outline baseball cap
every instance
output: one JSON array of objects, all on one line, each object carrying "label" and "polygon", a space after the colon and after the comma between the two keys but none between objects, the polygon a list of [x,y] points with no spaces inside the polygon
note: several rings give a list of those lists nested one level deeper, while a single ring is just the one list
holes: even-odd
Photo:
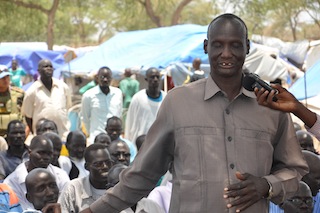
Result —
[{"label": "baseball cap", "polygon": [[4,78],[6,76],[13,75],[8,71],[8,67],[4,65],[1,65],[0,63],[0,79]]}]

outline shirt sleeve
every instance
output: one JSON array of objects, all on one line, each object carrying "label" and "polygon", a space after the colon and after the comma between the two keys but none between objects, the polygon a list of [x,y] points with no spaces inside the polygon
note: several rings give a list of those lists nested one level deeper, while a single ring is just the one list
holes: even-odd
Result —
[{"label": "shirt sleeve", "polygon": [[73,184],[70,183],[70,184],[65,187],[65,188],[61,193],[58,200],[58,204],[59,202],[61,206],[62,213],[77,212],[74,205],[74,201],[77,196],[76,197],[75,190]]},{"label": "shirt sleeve", "polygon": [[34,109],[33,105],[34,107],[35,96],[33,90],[32,91],[26,92],[24,97],[21,109],[21,111],[24,117],[25,116],[31,118],[33,117]]},{"label": "shirt sleeve", "polygon": [[169,162],[173,161],[174,143],[174,129],[172,112],[170,109],[170,100],[166,99],[162,104],[157,117],[154,123],[151,127],[146,137],[144,144],[135,159],[132,166],[122,172],[120,176],[120,182],[114,187],[106,192],[102,197],[92,204],[91,203],[90,208],[93,213],[104,212],[118,212],[134,204],[143,197],[149,194],[149,193],[155,186],[161,176],[167,171]]},{"label": "shirt sleeve", "polygon": [[302,154],[299,142],[298,142],[290,115],[287,113],[278,112],[280,113],[279,117],[278,130],[274,138],[273,146],[274,150],[273,159],[273,164],[271,170],[271,174],[264,177],[268,180],[272,187],[273,196],[271,200],[275,203],[278,204],[282,202],[286,199],[293,196],[298,189],[300,179],[308,172],[308,166]]},{"label": "shirt sleeve", "polygon": [[81,108],[81,117],[86,129],[88,134],[90,133],[90,125],[91,109],[91,98],[85,95],[82,97]]},{"label": "shirt sleeve", "polygon": [[314,125],[310,128],[305,125],[306,130],[315,136],[317,139],[318,140],[320,141],[320,115],[317,114],[316,117],[317,115],[317,119]]}]

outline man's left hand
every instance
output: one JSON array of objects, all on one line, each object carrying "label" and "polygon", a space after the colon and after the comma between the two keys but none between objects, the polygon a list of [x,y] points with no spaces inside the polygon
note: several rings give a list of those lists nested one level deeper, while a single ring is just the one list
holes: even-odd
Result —
[{"label": "man's left hand", "polygon": [[225,190],[224,198],[234,198],[227,206],[228,208],[235,207],[236,207],[236,212],[240,212],[245,209],[252,205],[267,195],[269,191],[269,185],[266,179],[258,177],[252,175],[247,173],[241,174],[240,172],[236,172],[236,177],[241,181],[238,183],[230,185],[227,189],[226,187]]}]

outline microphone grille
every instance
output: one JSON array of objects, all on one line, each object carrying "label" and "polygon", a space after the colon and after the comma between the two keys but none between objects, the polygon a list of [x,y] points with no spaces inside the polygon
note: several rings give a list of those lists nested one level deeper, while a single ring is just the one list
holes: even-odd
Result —
[{"label": "microphone grille", "polygon": [[254,86],[253,86],[255,83],[256,82],[254,78],[248,75],[245,75],[242,81],[242,83],[243,87],[249,91],[254,91]]}]

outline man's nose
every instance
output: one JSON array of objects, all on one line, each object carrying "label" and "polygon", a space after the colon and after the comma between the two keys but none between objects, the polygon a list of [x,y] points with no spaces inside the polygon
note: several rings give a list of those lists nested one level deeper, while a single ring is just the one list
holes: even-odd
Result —
[{"label": "man's nose", "polygon": [[232,56],[232,54],[231,50],[229,46],[225,46],[222,51],[221,57],[227,58]]},{"label": "man's nose", "polygon": [[125,159],[124,155],[125,154],[121,153],[119,155],[119,161],[124,161]]}]

